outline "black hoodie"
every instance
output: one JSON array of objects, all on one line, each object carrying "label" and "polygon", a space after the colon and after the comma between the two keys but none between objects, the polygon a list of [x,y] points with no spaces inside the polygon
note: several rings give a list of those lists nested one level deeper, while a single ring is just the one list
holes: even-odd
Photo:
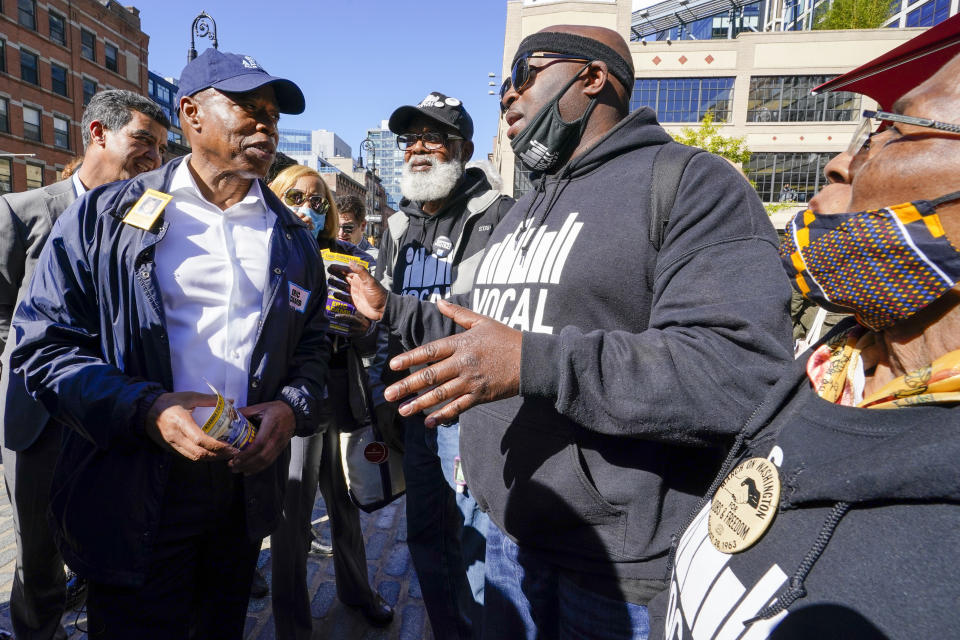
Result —
[{"label": "black hoodie", "polygon": [[960,477],[960,406],[933,406],[892,409],[863,409],[832,404],[816,396],[805,373],[809,352],[789,370],[742,433],[743,442],[720,473],[723,478],[741,460],[752,457],[769,458],[779,469],[781,496],[778,514],[759,542],[737,554],[725,554],[714,548],[707,536],[707,520],[714,500],[708,500],[679,541],[671,587],[651,608],[654,612],[666,609],[666,625],[661,618],[652,625],[652,637],[685,638],[949,638],[960,634]]},{"label": "black hoodie", "polygon": [[[651,168],[659,146],[671,140],[646,107],[625,118],[598,143],[521,198],[493,232],[471,294],[461,299],[470,307],[523,331],[520,396],[476,407],[461,416],[461,451],[469,487],[497,525],[529,551],[585,576],[602,576],[586,586],[605,591],[612,583],[618,594],[640,603],[665,585],[670,537],[703,494],[720,465],[730,440],[775,381],[790,355],[789,286],[778,261],[776,235],[754,190],[726,160],[702,152],[687,166],[659,255],[650,243],[648,209]],[[390,295],[385,317],[410,346],[453,332],[451,324],[431,305]]]},{"label": "black hoodie", "polygon": [[471,199],[482,197],[493,189],[480,168],[468,168],[442,207],[433,214],[424,213],[419,203],[403,198],[400,202],[400,211],[407,216],[408,225],[399,241],[395,241],[391,232],[383,234],[377,279],[385,282],[390,290],[402,294],[435,301],[449,295],[451,285],[460,276],[459,271],[471,266],[470,273],[464,275],[468,285],[492,230],[513,204],[514,199],[500,194],[482,211],[470,212],[467,207]]}]

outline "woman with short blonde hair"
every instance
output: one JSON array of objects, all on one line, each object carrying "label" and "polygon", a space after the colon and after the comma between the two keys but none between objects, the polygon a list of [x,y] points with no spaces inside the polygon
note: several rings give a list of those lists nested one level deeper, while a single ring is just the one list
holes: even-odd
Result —
[{"label": "woman with short blonde hair", "polygon": [[[329,555],[330,550],[311,542],[311,522],[317,487],[321,491],[329,515],[337,593],[341,602],[360,611],[371,625],[380,626],[389,624],[393,617],[393,610],[369,584],[364,542],[357,508],[348,494],[340,452],[339,432],[358,429],[349,398],[369,398],[369,391],[355,386],[361,383],[348,375],[350,359],[359,370],[363,367],[356,341],[361,339],[367,351],[375,347],[375,336],[370,333],[370,323],[364,318],[350,316],[350,336],[329,334],[330,361],[326,383],[327,395],[321,414],[321,432],[312,436],[291,438],[291,458],[282,520],[271,537],[272,574],[272,600],[276,637],[280,639],[309,638],[313,630],[307,582],[307,551],[315,547],[317,553]],[[330,190],[318,172],[308,166],[294,165],[282,170],[270,184],[270,189],[312,229],[320,249],[361,257],[374,267],[373,258],[352,244],[337,239],[338,212]]]}]

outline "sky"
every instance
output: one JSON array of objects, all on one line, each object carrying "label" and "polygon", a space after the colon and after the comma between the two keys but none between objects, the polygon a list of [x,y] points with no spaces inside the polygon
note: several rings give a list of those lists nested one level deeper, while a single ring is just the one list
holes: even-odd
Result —
[{"label": "sky", "polygon": [[[296,81],[306,96],[306,111],[299,115],[282,115],[280,128],[334,130],[352,147],[355,158],[368,128],[376,128],[398,106],[418,103],[433,90],[461,99],[474,121],[475,159],[482,159],[491,150],[500,114],[496,97],[488,95],[488,89],[499,90],[506,11],[506,0],[274,0],[270,2],[243,0],[126,0],[140,10],[141,28],[149,36],[148,69],[166,77],[178,77],[186,62],[192,21],[204,9],[216,21],[219,50],[253,56],[270,74]],[[198,54],[210,46],[210,39],[196,39]]]}]

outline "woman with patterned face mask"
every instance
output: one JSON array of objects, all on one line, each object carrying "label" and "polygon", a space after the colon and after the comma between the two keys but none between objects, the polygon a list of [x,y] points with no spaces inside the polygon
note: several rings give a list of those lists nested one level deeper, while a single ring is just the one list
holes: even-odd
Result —
[{"label": "woman with patterned face mask", "polygon": [[670,638],[762,637],[791,638],[832,637],[934,638],[955,636],[960,624],[958,565],[960,554],[960,304],[960,66],[959,55],[885,111],[871,112],[846,153],[828,166],[831,181],[849,186],[848,213],[801,212],[788,227],[781,253],[786,271],[801,294],[828,308],[853,314],[797,359],[743,429],[712,488],[673,549],[671,588],[660,598],[667,620],[656,628]]},{"label": "woman with patterned face mask", "polygon": [[[313,554],[330,555],[330,548],[311,540],[311,522],[317,487],[323,496],[330,522],[332,549],[338,596],[341,602],[361,612],[370,624],[382,627],[392,620],[393,610],[368,583],[366,557],[358,510],[349,497],[340,455],[339,432],[356,428],[355,401],[369,397],[356,378],[348,375],[348,362],[352,359],[356,368],[362,371],[361,354],[375,349],[375,335],[370,335],[370,322],[359,316],[337,316],[337,321],[349,326],[349,336],[329,334],[331,353],[327,383],[327,400],[319,434],[308,437],[294,437],[291,441],[291,458],[288,484],[284,500],[284,514],[278,529],[271,535],[273,617],[277,639],[289,640],[311,637],[312,625],[307,583],[307,562],[308,548]],[[295,165],[282,170],[270,184],[270,189],[314,231],[320,249],[358,257],[368,262],[372,271],[376,260],[350,243],[337,239],[338,213],[331,193],[318,172],[306,166]]]}]

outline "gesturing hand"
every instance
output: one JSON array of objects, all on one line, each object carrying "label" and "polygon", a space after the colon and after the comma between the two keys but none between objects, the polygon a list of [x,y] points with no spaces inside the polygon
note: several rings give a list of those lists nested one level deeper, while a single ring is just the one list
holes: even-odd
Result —
[{"label": "gesturing hand", "polygon": [[519,392],[522,333],[492,319],[442,300],[437,303],[439,311],[468,331],[431,342],[397,356],[390,361],[391,370],[402,370],[414,365],[433,364],[410,375],[385,389],[384,396],[388,401],[395,401],[426,389],[431,389],[419,397],[401,404],[399,414],[406,416],[440,403],[445,405],[427,416],[425,423],[430,427],[449,422],[472,406],[513,396]]},{"label": "gesturing hand", "polygon": [[236,456],[229,464],[232,471],[249,475],[261,471],[271,464],[288,444],[295,431],[295,417],[291,408],[285,401],[271,401],[237,409],[240,413],[248,418],[255,417],[254,424],[259,423],[257,434],[253,442]]},{"label": "gesturing hand", "polygon": [[226,443],[215,439],[202,431],[193,418],[192,411],[195,407],[215,406],[218,398],[214,395],[191,392],[176,392],[161,394],[149,409],[146,418],[146,432],[151,439],[162,447],[171,449],[192,461],[210,461],[232,459],[239,451]]},{"label": "gesturing hand", "polygon": [[349,269],[341,265],[331,265],[329,271],[341,280],[332,279],[328,281],[333,288],[343,290],[344,294],[334,294],[340,299],[352,302],[356,308],[362,315],[371,320],[378,321],[382,318],[386,304],[388,292],[377,280],[364,269],[357,264],[351,263]]}]

